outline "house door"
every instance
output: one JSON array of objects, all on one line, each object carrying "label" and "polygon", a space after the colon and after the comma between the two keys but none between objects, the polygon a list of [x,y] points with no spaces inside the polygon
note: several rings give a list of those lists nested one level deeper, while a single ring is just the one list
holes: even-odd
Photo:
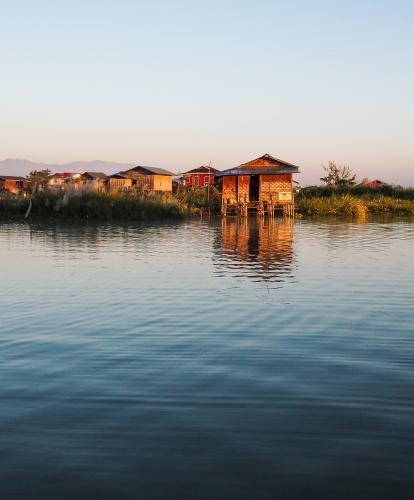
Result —
[{"label": "house door", "polygon": [[260,187],[260,176],[258,175],[250,175],[249,191],[250,195],[250,201],[259,201]]}]

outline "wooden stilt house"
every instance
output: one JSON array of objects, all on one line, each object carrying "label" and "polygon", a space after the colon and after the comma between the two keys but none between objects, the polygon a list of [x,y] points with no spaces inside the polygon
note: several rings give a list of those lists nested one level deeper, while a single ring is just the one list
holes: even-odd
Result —
[{"label": "wooden stilt house", "polygon": [[292,183],[292,175],[299,172],[299,167],[266,154],[265,155],[234,168],[220,172],[215,176],[223,178],[222,191],[222,211],[225,216],[229,209],[233,209],[241,215],[246,215],[249,209],[255,210],[261,215],[267,211],[272,216],[275,209],[282,208],[285,213],[293,214],[294,204],[294,197]]}]

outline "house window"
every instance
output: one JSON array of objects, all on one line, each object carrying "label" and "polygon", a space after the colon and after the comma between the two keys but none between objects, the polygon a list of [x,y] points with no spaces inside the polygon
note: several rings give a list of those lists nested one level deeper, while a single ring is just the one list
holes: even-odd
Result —
[{"label": "house window", "polygon": [[199,185],[199,177],[200,176],[196,175],[194,177],[194,185],[197,186]]}]

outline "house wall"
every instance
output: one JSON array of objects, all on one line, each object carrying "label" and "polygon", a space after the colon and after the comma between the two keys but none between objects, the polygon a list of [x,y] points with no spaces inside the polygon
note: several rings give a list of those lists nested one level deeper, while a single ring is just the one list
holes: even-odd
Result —
[{"label": "house wall", "polygon": [[223,179],[222,195],[223,201],[227,202],[228,203],[236,203],[237,201],[237,176],[224,176]]},{"label": "house wall", "polygon": [[110,178],[109,181],[109,189],[110,193],[114,193],[121,192],[125,191],[131,188],[132,184],[132,179],[126,179]]},{"label": "house wall", "polygon": [[193,173],[188,175],[187,179],[187,183],[189,187],[203,187],[205,186],[214,184],[214,174],[202,173]]},{"label": "house wall", "polygon": [[104,180],[102,179],[82,179],[78,184],[78,186],[82,189],[89,191],[97,191],[102,192],[106,190],[106,184]]},{"label": "house wall", "polygon": [[172,176],[164,175],[153,175],[152,178],[152,190],[156,192],[167,192],[171,193],[172,191]]},{"label": "house wall", "polygon": [[286,174],[282,175],[260,175],[260,201],[268,201],[273,200],[273,202],[291,202],[293,198],[292,195],[292,174]]},{"label": "house wall", "polygon": [[239,203],[240,202],[249,201],[250,176],[246,175],[244,176],[238,176],[237,182],[238,184],[237,195]]},{"label": "house wall", "polygon": [[153,191],[153,176],[151,175],[140,175],[135,179],[133,181],[133,185],[135,189],[139,192],[143,193],[147,193]]},{"label": "house wall", "polygon": [[[278,203],[289,202],[293,201],[292,190],[292,174],[286,174],[282,175],[260,175],[260,201],[267,202],[271,200]],[[222,198],[230,203],[244,202],[245,198],[249,202],[249,193],[250,175],[243,176],[223,176],[223,185]]]}]

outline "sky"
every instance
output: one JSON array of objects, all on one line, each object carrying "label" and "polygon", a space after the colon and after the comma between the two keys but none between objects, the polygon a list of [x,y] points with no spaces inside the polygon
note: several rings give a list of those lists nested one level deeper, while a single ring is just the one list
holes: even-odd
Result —
[{"label": "sky", "polygon": [[209,163],[219,169],[230,168],[267,153],[300,166],[302,173],[298,178],[304,185],[318,182],[329,159],[350,166],[360,178],[367,177],[414,186],[414,1],[280,1],[252,0],[188,1],[0,0],[0,96],[0,159],[21,158],[50,163],[97,159],[163,167],[176,172]]}]

